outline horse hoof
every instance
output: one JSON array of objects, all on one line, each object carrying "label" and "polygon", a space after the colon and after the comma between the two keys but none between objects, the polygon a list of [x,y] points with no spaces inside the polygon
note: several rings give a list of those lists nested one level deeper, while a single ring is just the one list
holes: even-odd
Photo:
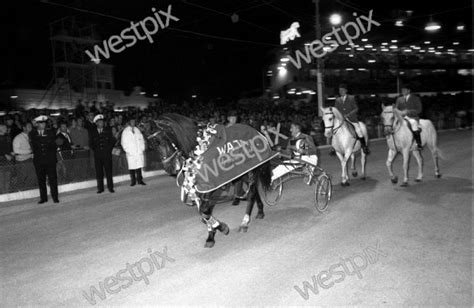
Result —
[{"label": "horse hoof", "polygon": [[400,186],[401,187],[408,187],[408,183],[407,182],[403,182]]},{"label": "horse hoof", "polygon": [[265,213],[258,213],[255,218],[256,219],[263,219],[265,215],[263,214]]},{"label": "horse hoof", "polygon": [[214,247],[215,243],[215,242],[214,240],[210,241],[208,239],[205,243],[204,247],[206,248],[210,248]]},{"label": "horse hoof", "polygon": [[394,184],[398,183],[398,177],[396,176],[391,178],[391,182]]},{"label": "horse hoof", "polygon": [[415,179],[415,182],[422,182],[422,179]]},{"label": "horse hoof", "polygon": [[341,182],[341,186],[346,187],[346,186],[350,186],[350,183],[348,182]]},{"label": "horse hoof", "polygon": [[358,172],[357,171],[353,171],[352,174],[353,177],[357,177],[358,176]]},{"label": "horse hoof", "polygon": [[225,234],[223,235],[228,235],[230,231],[230,230],[227,224],[221,222],[219,226],[216,228],[221,232]]},{"label": "horse hoof", "polygon": [[241,232],[246,233],[248,230],[248,226],[239,226],[238,232]]},{"label": "horse hoof", "polygon": [[361,176],[361,180],[364,180],[365,182],[366,178],[364,175],[362,178]]},{"label": "horse hoof", "polygon": [[436,178],[441,178],[442,175],[440,174],[436,174]]}]

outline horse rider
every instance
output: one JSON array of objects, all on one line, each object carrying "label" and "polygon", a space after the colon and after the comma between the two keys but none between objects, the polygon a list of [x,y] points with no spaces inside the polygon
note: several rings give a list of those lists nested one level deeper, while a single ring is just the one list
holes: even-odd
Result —
[{"label": "horse rider", "polygon": [[[317,150],[311,136],[308,135],[301,132],[301,124],[297,122],[293,122],[290,127],[291,137],[286,148],[286,152],[290,152],[292,157],[296,157],[305,162],[309,163],[309,167],[313,169],[312,165],[317,165],[318,163]],[[273,171],[273,178],[277,178],[295,169],[296,168],[288,164],[283,164],[277,166]],[[299,160],[295,160],[290,160],[284,161],[284,163],[300,164],[301,162]],[[309,185],[311,182],[311,174],[307,183]]]},{"label": "horse rider", "polygon": [[413,135],[416,142],[418,150],[423,150],[421,140],[419,125],[419,115],[422,111],[422,106],[420,98],[417,95],[411,94],[411,87],[408,85],[403,85],[401,89],[402,96],[398,97],[395,104],[395,107],[410,124]]},{"label": "horse rider", "polygon": [[[360,127],[357,115],[358,115],[358,105],[353,95],[347,95],[348,89],[347,85],[341,84],[339,87],[339,92],[340,96],[336,98],[335,106],[341,113],[350,124],[352,124],[356,132],[357,138],[360,141],[362,149],[366,155],[370,153],[370,152]],[[336,154],[334,149],[332,149],[329,155],[334,155]],[[330,139],[328,144],[331,144]]]}]

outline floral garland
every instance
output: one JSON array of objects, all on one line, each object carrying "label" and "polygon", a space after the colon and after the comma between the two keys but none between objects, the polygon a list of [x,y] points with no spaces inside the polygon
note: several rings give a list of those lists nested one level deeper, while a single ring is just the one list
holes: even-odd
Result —
[{"label": "floral garland", "polygon": [[216,126],[217,124],[212,125],[208,124],[206,128],[198,130],[198,134],[197,139],[198,144],[192,154],[191,157],[186,160],[183,167],[184,180],[182,186],[185,192],[191,200],[195,202],[199,210],[202,203],[201,199],[198,197],[195,185],[197,172],[201,169],[202,165],[203,158],[202,154],[208,149],[210,143],[210,139],[217,133]]}]

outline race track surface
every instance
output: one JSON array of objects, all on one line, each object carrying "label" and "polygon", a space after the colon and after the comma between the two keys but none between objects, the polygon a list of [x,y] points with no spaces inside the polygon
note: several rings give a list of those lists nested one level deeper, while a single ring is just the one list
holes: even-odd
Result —
[{"label": "race track surface", "polygon": [[[196,210],[180,203],[178,190],[172,177],[162,176],[149,179],[146,187],[129,187],[127,183],[117,186],[115,194],[96,194],[93,188],[60,196],[61,203],[36,206],[37,199],[0,205],[6,207],[32,205],[27,210],[0,216],[1,285],[0,290],[1,306],[56,306],[219,305],[472,305],[472,164],[473,160],[472,131],[439,133],[439,144],[446,158],[440,162],[442,179],[435,179],[431,157],[425,149],[424,182],[415,183],[416,163],[412,158],[410,186],[406,188],[390,183],[385,165],[386,145],[384,140],[372,143],[367,166],[367,180],[352,178],[350,187],[340,187],[340,164],[324,150],[320,153],[321,166],[332,175],[334,186],[333,198],[326,213],[318,213],[312,206],[312,190],[298,179],[287,184],[279,206],[265,209],[265,220],[255,220],[255,210],[248,233],[238,233],[237,229],[245,211],[245,202],[236,207],[227,202],[216,207],[215,216],[230,225],[230,235],[217,234],[215,247],[209,250],[203,247],[207,233],[206,226],[200,222]],[[396,173],[401,177],[401,156],[397,156],[394,166]],[[99,291],[93,296],[91,286]]]}]

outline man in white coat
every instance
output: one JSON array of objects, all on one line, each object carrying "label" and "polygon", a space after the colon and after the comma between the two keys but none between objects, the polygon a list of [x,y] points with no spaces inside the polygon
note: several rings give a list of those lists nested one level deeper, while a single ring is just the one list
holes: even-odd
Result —
[{"label": "man in white coat", "polygon": [[137,183],[141,185],[146,185],[143,181],[142,173],[142,169],[144,166],[144,159],[145,143],[144,138],[141,132],[135,125],[135,119],[130,119],[122,133],[121,140],[121,144],[126,154],[128,164],[128,168],[130,173],[131,179],[131,186],[135,186]]}]

